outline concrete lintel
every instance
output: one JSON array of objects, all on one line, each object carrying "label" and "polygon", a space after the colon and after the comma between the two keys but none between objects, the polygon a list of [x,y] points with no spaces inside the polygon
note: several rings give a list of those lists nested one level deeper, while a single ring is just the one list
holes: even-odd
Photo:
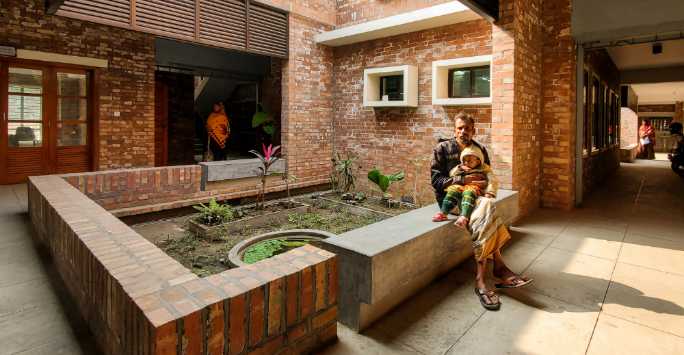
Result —
[{"label": "concrete lintel", "polygon": [[483,18],[458,1],[452,1],[447,3],[383,18],[345,27],[315,35],[315,39],[317,43],[333,46],[341,46],[356,43],[402,34]]},{"label": "concrete lintel", "polygon": [[[258,176],[259,168],[262,165],[259,159],[255,158],[251,159],[241,159],[220,161],[204,162],[199,163],[202,169],[202,190],[204,190],[208,182],[212,182],[225,180],[238,179]],[[270,167],[269,174],[280,173],[284,172],[286,163],[285,159],[280,159]]]}]

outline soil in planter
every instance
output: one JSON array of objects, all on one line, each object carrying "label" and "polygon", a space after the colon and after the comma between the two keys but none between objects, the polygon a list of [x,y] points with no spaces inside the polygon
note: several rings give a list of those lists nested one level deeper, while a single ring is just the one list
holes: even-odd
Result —
[{"label": "soil in planter", "polygon": [[347,203],[390,214],[394,216],[413,210],[416,207],[410,207],[405,204],[400,204],[396,206],[391,207],[379,197],[372,196],[368,196],[365,200],[361,201],[353,201],[355,202],[347,201],[342,199],[341,194],[335,193],[329,193],[322,196],[325,198],[341,202]]},{"label": "soil in planter", "polygon": [[236,244],[251,237],[265,233],[282,230],[297,229],[317,229],[339,234],[385,219],[379,216],[358,216],[346,211],[338,205],[321,200],[297,199],[313,205],[310,213],[293,213],[289,215],[287,222],[253,227],[246,227],[212,241],[206,240],[187,231],[187,221],[191,218],[195,218],[197,214],[131,226],[139,233],[157,245],[169,255],[201,277],[214,274],[230,268],[228,257],[229,250]]}]

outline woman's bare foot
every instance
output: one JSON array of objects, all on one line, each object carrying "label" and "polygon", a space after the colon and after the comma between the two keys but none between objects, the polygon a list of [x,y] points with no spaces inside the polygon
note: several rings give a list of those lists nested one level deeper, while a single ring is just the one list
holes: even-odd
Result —
[{"label": "woman's bare foot", "polygon": [[456,220],[454,224],[459,227],[463,228],[467,228],[468,222],[469,224],[469,219],[463,216],[459,216],[457,220]]}]

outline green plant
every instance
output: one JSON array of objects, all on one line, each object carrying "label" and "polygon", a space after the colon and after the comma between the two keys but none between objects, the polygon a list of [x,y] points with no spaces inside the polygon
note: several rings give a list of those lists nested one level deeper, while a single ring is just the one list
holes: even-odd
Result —
[{"label": "green plant", "polygon": [[332,160],[334,168],[333,177],[330,179],[334,181],[333,188],[335,191],[348,192],[355,188],[356,174],[358,168],[355,162],[357,157],[350,155],[343,159],[338,152]]},{"label": "green plant", "polygon": [[261,128],[265,134],[266,133],[272,139],[275,134],[276,130],[275,121],[271,115],[263,108],[261,104],[258,104],[257,111],[252,118],[252,128],[262,127]]},{"label": "green plant", "polygon": [[202,223],[210,226],[220,224],[232,220],[235,216],[235,212],[233,208],[229,205],[225,204],[220,204],[213,198],[209,201],[209,205],[205,205],[200,203],[199,206],[193,206],[200,214],[197,219]]},{"label": "green plant", "polygon": [[265,201],[265,197],[266,179],[270,168],[274,163],[280,159],[274,155],[280,150],[280,146],[273,147],[270,143],[268,147],[262,144],[262,149],[263,155],[255,150],[250,150],[249,152],[255,155],[259,159],[262,164],[259,168],[258,174],[261,178],[261,188],[257,197],[256,208],[259,209],[263,209]]},{"label": "green plant", "polygon": [[383,199],[390,199],[391,195],[387,192],[391,184],[394,182],[400,181],[404,179],[405,175],[403,171],[398,172],[394,174],[388,175],[384,175],[376,168],[368,172],[368,179],[372,182],[376,184],[383,194]]},{"label": "green plant", "polygon": [[315,229],[319,228],[324,224],[325,220],[320,214],[316,213],[294,213],[288,215],[288,222],[293,225],[294,225],[296,229]]},{"label": "green plant", "polygon": [[248,264],[252,264],[284,252],[291,249],[306,245],[308,242],[304,241],[277,239],[272,239],[259,242],[247,248],[243,257],[243,261]]}]

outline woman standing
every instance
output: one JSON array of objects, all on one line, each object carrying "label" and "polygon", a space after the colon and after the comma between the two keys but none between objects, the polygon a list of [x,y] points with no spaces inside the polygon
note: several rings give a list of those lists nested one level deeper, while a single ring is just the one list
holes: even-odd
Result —
[{"label": "woman standing", "polygon": [[226,156],[225,148],[227,140],[230,134],[230,129],[228,117],[227,117],[223,103],[219,102],[213,105],[213,111],[209,116],[207,120],[206,126],[209,138],[209,147],[208,147],[213,155],[213,160],[217,161],[220,160],[225,160]]},{"label": "woman standing", "polygon": [[655,130],[650,121],[651,120],[645,119],[639,129],[639,145],[638,158],[643,159],[655,159]]}]

